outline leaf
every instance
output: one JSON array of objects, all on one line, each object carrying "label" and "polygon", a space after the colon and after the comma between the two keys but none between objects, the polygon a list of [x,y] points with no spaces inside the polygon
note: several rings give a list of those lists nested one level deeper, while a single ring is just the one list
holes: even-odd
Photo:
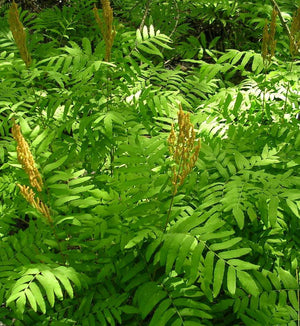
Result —
[{"label": "leaf", "polygon": [[189,285],[193,284],[196,279],[198,278],[199,274],[199,268],[200,260],[202,256],[202,252],[203,252],[205,246],[204,243],[200,242],[196,247],[192,255],[190,268],[189,279],[188,283]]},{"label": "leaf", "polygon": [[73,200],[78,199],[81,197],[79,196],[66,196],[62,197],[58,199],[54,202],[54,205],[58,207],[64,205],[64,204]]},{"label": "leaf", "polygon": [[231,259],[227,261],[227,263],[236,267],[240,270],[256,270],[261,266],[253,264],[248,262],[237,259]]},{"label": "leaf", "polygon": [[68,294],[69,294],[70,298],[73,298],[73,294],[74,295],[72,286],[67,276],[57,269],[56,269],[52,271],[54,272],[53,273],[57,278],[63,285]]},{"label": "leaf", "polygon": [[228,249],[229,248],[240,242],[242,239],[241,237],[237,237],[223,242],[217,243],[213,243],[215,244],[210,245],[210,249],[215,251],[220,250]]},{"label": "leaf", "polygon": [[241,66],[245,68],[245,67],[253,55],[254,54],[250,52],[246,52],[246,53],[241,63]]},{"label": "leaf", "polygon": [[85,54],[87,54],[89,57],[92,53],[92,51],[91,44],[88,38],[84,37],[82,40],[82,46],[84,50]]},{"label": "leaf", "polygon": [[163,300],[155,310],[155,311],[152,318],[150,323],[149,326],[156,326],[161,325],[161,317],[167,310],[170,306],[171,306],[172,302],[168,297],[167,299]]},{"label": "leaf", "polygon": [[240,257],[247,254],[253,250],[250,248],[238,248],[240,249],[236,249],[222,252],[218,253],[219,257],[223,258],[224,259],[228,259]]},{"label": "leaf", "polygon": [[227,273],[227,286],[228,290],[231,295],[235,295],[236,289],[236,271],[234,267],[230,266],[229,267]]},{"label": "leaf", "polygon": [[252,71],[256,73],[257,74],[258,74],[262,71],[264,66],[262,56],[259,54],[255,53],[253,56],[252,69]]},{"label": "leaf", "polygon": [[297,292],[293,290],[289,290],[291,291],[288,291],[288,296],[289,300],[293,307],[296,311],[299,311],[299,304],[298,299],[296,293]]},{"label": "leaf", "polygon": [[32,308],[36,313],[37,310],[37,305],[36,300],[34,296],[30,290],[31,289],[27,289],[26,288],[25,293],[30,304]]},{"label": "leaf", "polygon": [[61,288],[61,287],[58,281],[51,271],[45,270],[46,271],[42,271],[42,275],[37,276],[38,281],[39,281],[45,290],[48,300],[51,306],[53,307],[54,305],[55,300],[54,295],[56,295],[59,300],[63,300],[63,294]]},{"label": "leaf", "polygon": [[[182,243],[185,236],[184,234],[175,234],[175,236],[173,236],[169,239],[170,241],[168,248],[166,266],[166,274],[168,274],[170,272],[177,257],[177,253]],[[163,246],[162,251],[164,248]]]},{"label": "leaf", "polygon": [[182,269],[183,264],[193,244],[196,245],[197,242],[194,237],[190,236],[186,236],[181,245],[179,248],[179,252],[176,260],[175,267],[175,271],[178,273],[180,273]]},{"label": "leaf", "polygon": [[29,287],[32,293],[35,298],[36,301],[42,312],[43,313],[45,314],[46,312],[46,307],[45,302],[39,287],[35,284],[37,283],[32,282]]},{"label": "leaf", "polygon": [[145,319],[148,315],[159,302],[167,296],[167,293],[160,288],[155,282],[148,282],[139,287],[136,293],[136,297],[139,305],[139,308],[141,312],[142,319]]},{"label": "leaf", "polygon": [[149,42],[145,42],[141,44],[138,44],[137,48],[149,54],[157,55],[161,57],[163,57],[162,53],[160,52],[158,48],[157,48],[152,44]]},{"label": "leaf", "polygon": [[24,292],[22,292],[19,297],[16,302],[17,312],[21,315],[23,315],[25,308],[26,301],[26,297]]},{"label": "leaf", "polygon": [[254,296],[258,296],[260,292],[255,281],[253,279],[247,272],[237,270],[237,276],[243,287],[248,293]]},{"label": "leaf", "polygon": [[154,37],[155,35],[155,33],[153,25],[150,25],[149,30],[149,35],[150,37]]},{"label": "leaf", "polygon": [[148,29],[146,25],[145,24],[142,31],[143,37],[144,40],[148,38],[149,37],[148,33]]},{"label": "leaf", "polygon": [[237,95],[234,106],[232,112],[235,116],[238,116],[238,111],[241,106],[241,104],[243,100],[243,96],[241,92],[240,91]]},{"label": "leaf", "polygon": [[239,152],[235,152],[234,155],[235,161],[237,166],[239,170],[241,170],[245,168],[249,168],[249,163],[247,159],[240,153]]},{"label": "leaf", "polygon": [[214,257],[215,256],[213,251],[208,251],[208,253],[206,255],[204,262],[204,273],[203,278],[204,276],[204,281],[208,284],[210,284],[212,280],[213,277]]},{"label": "leaf", "polygon": [[269,203],[269,209],[268,211],[269,221],[272,227],[275,227],[277,220],[277,211],[279,202],[279,198],[275,196],[272,196]]},{"label": "leaf", "polygon": [[136,34],[136,38],[138,43],[142,42],[143,41],[142,36],[140,30],[141,29],[137,29]]},{"label": "leaf", "polygon": [[289,273],[291,272],[286,271],[281,268],[279,268],[279,274],[280,278],[282,281],[286,289],[298,289],[298,283],[296,279]]},{"label": "leaf", "polygon": [[213,296],[215,299],[218,295],[220,291],[222,285],[225,268],[225,262],[223,259],[219,259],[216,264],[214,272],[213,291]]},{"label": "leaf", "polygon": [[146,261],[149,262],[152,256],[157,248],[161,243],[161,239],[160,238],[156,238],[158,239],[153,240],[148,246],[146,250],[146,255],[145,253]]},{"label": "leaf", "polygon": [[56,169],[64,163],[68,157],[68,155],[65,155],[55,162],[49,164],[44,167],[42,171],[43,171],[44,174],[46,174],[55,169]]},{"label": "leaf", "polygon": [[[54,290],[52,285],[47,278],[41,275],[37,275],[36,279],[40,282],[44,289],[46,293],[47,298],[51,307],[53,307],[55,302]],[[51,274],[52,276],[52,273]]]},{"label": "leaf", "polygon": [[235,205],[232,211],[235,219],[240,229],[243,229],[244,225],[244,213],[238,205]]},{"label": "leaf", "polygon": [[300,218],[299,211],[297,205],[292,201],[288,199],[287,198],[286,202],[288,206],[295,215],[296,216],[299,218]]}]

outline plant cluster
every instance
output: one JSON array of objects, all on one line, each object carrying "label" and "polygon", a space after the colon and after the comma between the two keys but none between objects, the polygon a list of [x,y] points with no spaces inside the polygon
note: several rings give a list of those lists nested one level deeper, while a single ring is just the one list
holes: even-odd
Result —
[{"label": "plant cluster", "polygon": [[[0,9],[0,159],[0,321],[7,325],[82,325],[167,326],[300,325],[299,296],[300,159],[299,106],[299,10],[289,1],[206,1],[108,1],[76,0],[66,6],[45,9],[37,13],[24,10],[14,2]],[[271,18],[270,30],[266,20]]]}]

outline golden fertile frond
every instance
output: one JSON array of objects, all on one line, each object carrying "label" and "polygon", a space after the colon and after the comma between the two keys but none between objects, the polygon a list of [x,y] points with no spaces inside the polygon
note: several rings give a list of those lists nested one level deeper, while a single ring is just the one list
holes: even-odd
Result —
[{"label": "golden fertile frond", "polygon": [[12,129],[12,134],[14,138],[17,142],[17,149],[18,159],[26,173],[28,174],[30,183],[32,187],[35,187],[40,193],[42,190],[43,186],[43,182],[40,174],[37,168],[36,167],[35,161],[33,157],[28,144],[24,137],[23,137],[20,126],[14,123]]},{"label": "golden fertile frond", "polygon": [[95,5],[93,9],[95,19],[100,29],[105,42],[105,61],[109,61],[110,60],[112,45],[113,47],[113,43],[116,33],[115,28],[113,25],[113,11],[110,5],[110,1],[108,0],[101,0],[102,7],[103,11],[103,19],[100,18],[97,7]]},{"label": "golden fertile frond", "polygon": [[181,104],[179,106],[178,119],[179,131],[178,135],[176,135],[173,124],[172,126],[170,134],[168,138],[169,150],[175,164],[172,169],[172,181],[174,194],[176,194],[179,186],[183,184],[184,180],[191,171],[195,165],[198,157],[201,146],[200,139],[196,142],[194,128],[190,121],[190,117],[189,113],[184,113]]},{"label": "golden fertile frond", "polygon": [[276,18],[278,13],[275,8],[273,8],[271,21],[270,26],[270,31],[269,29],[267,19],[266,21],[263,32],[262,45],[262,54],[263,60],[266,64],[266,62],[270,62],[275,53],[275,50],[277,41],[275,40],[276,24]]},{"label": "golden fertile frond", "polygon": [[9,10],[8,18],[9,26],[10,29],[13,35],[15,41],[20,53],[22,59],[26,65],[26,67],[29,67],[31,63],[31,57],[27,48],[26,39],[26,34],[23,25],[20,20],[19,15],[17,4],[13,1]]},{"label": "golden fertile frond", "polygon": [[300,5],[296,13],[293,18],[293,21],[292,21],[290,33],[291,33],[290,42],[290,51],[293,57],[294,56],[299,54],[300,46]]},{"label": "golden fertile frond", "polygon": [[41,213],[47,220],[50,224],[53,222],[52,217],[51,219],[50,211],[49,207],[45,204],[44,205],[43,201],[38,198],[35,198],[35,192],[30,188],[28,186],[17,184],[17,185],[20,189],[23,196],[26,200],[29,203]]}]

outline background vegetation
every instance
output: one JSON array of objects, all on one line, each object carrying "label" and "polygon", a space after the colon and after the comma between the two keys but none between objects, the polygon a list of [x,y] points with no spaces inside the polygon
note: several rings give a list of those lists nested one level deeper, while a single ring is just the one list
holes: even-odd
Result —
[{"label": "background vegetation", "polygon": [[[279,12],[270,25],[274,1],[200,0],[194,1],[112,0],[113,24],[108,1],[77,0],[58,2],[19,1],[19,18],[9,2],[0,1],[0,120],[0,320],[7,325],[148,325],[152,326],[247,325],[299,325],[299,235],[300,201],[299,154],[300,144],[299,121],[299,37],[300,14],[298,1],[278,0]],[[179,104],[188,112],[195,134],[190,143],[202,138],[199,154],[193,145],[188,153],[198,153],[194,163],[183,157],[188,172],[182,185],[175,191],[174,169],[182,167],[168,147],[172,123],[177,137]],[[271,50],[277,40],[274,56]],[[265,43],[261,54],[263,34]]]}]

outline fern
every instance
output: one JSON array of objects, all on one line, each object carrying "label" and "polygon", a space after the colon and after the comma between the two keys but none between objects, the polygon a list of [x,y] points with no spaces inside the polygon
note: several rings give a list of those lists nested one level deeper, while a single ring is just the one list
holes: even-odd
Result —
[{"label": "fern", "polygon": [[[265,72],[258,43],[265,19],[272,8],[258,0],[249,5],[225,0],[217,3],[174,1],[127,1],[112,1],[116,31],[110,63],[105,62],[105,45],[96,28],[92,10],[93,1],[74,1],[68,6],[49,8],[34,14],[20,9],[20,15],[29,32],[30,51],[34,60],[28,70],[18,55],[5,18],[0,23],[0,43],[3,49],[0,55],[0,139],[0,262],[0,320],[7,325],[173,325],[296,325],[298,320],[299,262],[299,168],[298,79],[299,61],[294,57],[292,70],[286,53],[287,39],[278,25],[278,54]],[[176,129],[178,102],[189,115],[195,138],[201,138],[201,149],[180,187],[174,192],[172,161],[167,142],[170,131]],[[29,185],[29,180],[19,161],[15,143],[11,134],[12,118],[17,122],[34,156],[45,186],[38,196],[50,209],[53,222],[50,226],[36,209],[27,203],[15,183]],[[283,2],[284,18],[290,22],[292,5]],[[3,6],[1,14],[9,7]]]}]

